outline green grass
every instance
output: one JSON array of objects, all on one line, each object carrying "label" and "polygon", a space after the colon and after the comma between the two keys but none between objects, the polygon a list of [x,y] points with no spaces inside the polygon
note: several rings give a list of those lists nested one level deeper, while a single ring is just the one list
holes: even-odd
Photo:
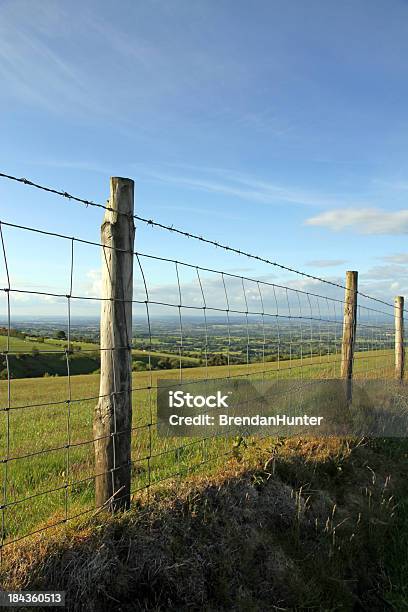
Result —
[{"label": "green grass", "polygon": [[[10,506],[4,511],[7,536],[10,540],[28,533],[54,516],[71,516],[85,509],[92,508],[94,492],[93,438],[92,427],[93,413],[99,391],[99,374],[71,377],[13,379],[10,384],[10,410],[4,410],[8,405],[7,381],[0,381],[0,455],[13,458],[0,466],[0,485],[6,481],[6,501]],[[178,378],[178,370],[133,373],[133,430],[132,440],[133,490],[139,490],[149,482],[156,483],[232,449],[232,441],[225,438],[204,442],[198,439],[159,438],[154,427],[149,427],[150,422],[155,422],[156,402],[155,390],[146,387],[156,385],[157,378]],[[294,377],[313,378],[338,377],[339,357],[332,355],[288,362],[185,369],[182,374],[185,379],[226,378],[230,376],[264,377],[268,379],[282,379]],[[385,377],[392,372],[393,353],[389,351],[357,353],[355,357],[355,374],[360,377],[373,376],[381,369]],[[72,402],[67,404],[70,393]],[[69,442],[70,448],[63,447]]]},{"label": "green grass", "polygon": [[[31,340],[26,339],[26,340],[16,337],[11,336],[9,340],[9,350],[12,351],[30,352],[34,348],[39,348],[41,344],[37,341]],[[0,350],[3,351],[7,349],[8,345],[8,340],[7,336],[0,335]]]},{"label": "green grass", "polygon": [[[231,544],[231,556],[244,537],[248,547],[234,563],[242,563],[250,585],[258,580],[257,569],[270,564],[270,551],[283,550],[288,559],[288,571],[298,563],[296,583],[291,583],[290,596],[298,590],[298,601],[308,601],[311,609],[318,609],[323,596],[328,600],[326,610],[354,609],[355,600],[348,590],[361,568],[360,582],[368,593],[378,588],[382,598],[397,610],[405,610],[408,596],[408,488],[398,502],[395,525],[390,518],[393,504],[382,492],[374,504],[374,489],[381,489],[384,478],[391,474],[391,482],[399,482],[398,495],[403,494],[400,483],[406,482],[408,447],[404,440],[376,441],[348,457],[348,444],[343,444],[346,458],[330,449],[331,439],[321,443],[289,440],[281,448],[276,440],[269,443],[267,461],[261,460],[261,474],[254,480],[258,496],[268,482],[271,469],[284,486],[274,490],[265,507],[274,507],[278,491],[292,487],[307,500],[310,491],[318,512],[322,503],[337,507],[337,523],[342,526],[336,536],[325,508],[320,518],[330,529],[322,535],[314,535],[308,521],[296,532],[296,520],[290,523],[289,533],[264,526],[265,511],[260,512],[249,535],[240,522],[235,539]],[[6,502],[11,505],[3,512],[7,540],[14,540],[43,527],[92,509],[94,504],[92,420],[99,390],[99,375],[67,377],[11,380],[10,411],[0,411],[0,456],[7,456],[7,429],[9,433],[9,463],[0,465],[0,487],[6,482]],[[149,423],[156,420],[156,391],[145,389],[161,378],[178,378],[178,370],[133,373],[133,426],[132,447],[134,492],[150,483],[162,485],[152,489],[165,499],[179,490],[172,477],[179,472],[186,474],[205,460],[215,460],[197,469],[219,481],[230,469],[231,482],[241,483],[242,477],[233,463],[226,469],[226,451],[237,457],[247,453],[227,438],[203,442],[197,439],[159,438]],[[340,357],[333,355],[300,360],[188,369],[183,371],[184,379],[240,377],[282,379],[297,377],[323,379],[339,376]],[[393,351],[375,351],[355,354],[355,378],[390,378],[393,373]],[[202,520],[194,530],[200,538],[210,534],[206,521],[212,520],[206,498],[202,504]],[[223,534],[225,529],[219,514],[219,504],[230,506],[223,493],[215,504],[213,516]],[[7,381],[0,381],[0,410],[8,405]],[[171,555],[178,559],[180,527],[178,523],[172,543]],[[192,516],[196,516],[200,491],[191,495]],[[280,576],[280,566],[271,570],[274,585]],[[223,547],[216,572],[228,570],[221,562],[225,552]],[[70,449],[61,448],[68,440],[68,421],[70,425]],[[268,552],[261,563],[258,556],[263,546]],[[235,518],[241,515],[240,501],[237,497]],[[86,528],[84,535],[78,535],[78,549],[87,536]],[[310,558],[310,542],[316,549],[316,558]],[[225,590],[229,580],[216,582]],[[357,517],[365,503],[362,522]],[[126,524],[123,537],[128,537],[129,528]],[[251,550],[254,540],[259,548]],[[73,401],[68,406],[69,391]],[[219,491],[218,485],[208,489]],[[334,606],[341,601],[345,607]]]},{"label": "green grass", "polygon": [[[60,376],[67,375],[67,367],[66,354],[67,341],[49,338],[45,338],[43,342],[34,337],[23,339],[11,336],[8,342],[8,337],[0,334],[0,352],[9,349],[9,369],[12,378],[41,377],[45,375]],[[70,357],[70,375],[88,374],[96,371],[100,368],[99,357],[99,345],[93,343],[72,341],[70,345],[73,352]],[[187,357],[159,351],[148,351],[132,349],[132,358],[134,362],[139,361],[146,365],[150,363],[153,368],[160,367],[160,361],[171,359],[172,363],[181,363],[184,368],[199,366],[199,359],[194,357]],[[1,374],[1,378],[7,378],[7,369],[3,358],[3,368]]]},{"label": "green grass", "polygon": [[[36,347],[39,351],[58,350],[64,352],[67,345],[67,340],[63,340],[51,338],[45,338],[43,342],[39,342],[37,337],[28,337],[24,340],[16,337],[10,337],[10,350],[26,352],[30,351]],[[74,350],[79,348],[83,351],[99,351],[99,344],[95,343],[72,340],[70,344]],[[153,350],[154,355],[159,358],[172,357],[178,358],[177,354]],[[133,349],[132,354],[137,357],[147,356],[149,351]],[[0,350],[4,350],[7,345],[7,336],[0,336]],[[182,357],[182,360],[198,363],[200,359],[191,357]],[[152,339],[152,346],[159,343],[159,341]],[[48,349],[49,345],[51,345],[52,349]]]}]

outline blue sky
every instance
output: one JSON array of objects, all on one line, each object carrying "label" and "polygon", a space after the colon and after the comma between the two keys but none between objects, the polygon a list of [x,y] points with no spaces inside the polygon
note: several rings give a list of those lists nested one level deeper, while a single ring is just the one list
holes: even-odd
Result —
[{"label": "blue sky", "polygon": [[[393,295],[407,293],[408,174],[406,101],[408,97],[408,3],[396,0],[327,1],[180,1],[106,2],[0,0],[0,169],[103,203],[107,200],[110,174],[132,177],[136,182],[136,212],[321,276],[340,281],[346,269],[359,269],[364,290],[392,302]],[[0,179],[1,220],[98,241],[101,213]],[[69,246],[4,228],[13,287],[58,290],[68,286]],[[136,246],[140,251],[292,284],[299,280],[272,268],[148,228],[138,228]],[[99,252],[81,247],[76,255],[75,279],[79,292],[89,294],[98,284]],[[13,305],[14,312],[51,313],[59,306],[50,300],[36,303],[21,296]],[[173,282],[159,266],[152,277],[152,284],[169,286]],[[4,265],[0,273],[4,285]]]}]

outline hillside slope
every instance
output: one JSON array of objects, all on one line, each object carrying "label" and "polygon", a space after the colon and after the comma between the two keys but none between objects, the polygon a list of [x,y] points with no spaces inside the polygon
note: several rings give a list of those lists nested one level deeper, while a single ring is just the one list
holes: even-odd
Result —
[{"label": "hillside slope", "polygon": [[113,518],[100,514],[75,521],[69,528],[61,527],[51,535],[35,536],[5,550],[2,578],[3,589],[66,589],[68,610],[108,611],[114,608],[123,612],[134,610],[176,611],[187,610],[286,610],[365,611],[404,610],[403,585],[394,580],[399,567],[390,563],[389,550],[400,536],[394,518],[396,502],[406,489],[407,467],[402,458],[407,446],[391,451],[384,443],[353,443],[340,440],[313,440],[289,439],[255,443],[242,447],[211,475],[191,476],[183,481],[170,481],[150,491],[150,495],[137,494],[131,511]]}]

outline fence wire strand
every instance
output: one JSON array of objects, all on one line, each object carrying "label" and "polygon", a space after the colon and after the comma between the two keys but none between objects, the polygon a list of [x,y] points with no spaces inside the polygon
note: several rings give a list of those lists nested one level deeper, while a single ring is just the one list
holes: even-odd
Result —
[{"label": "fence wire strand", "polygon": [[[0,356],[4,381],[0,381],[0,468],[2,472],[0,555],[7,545],[74,519],[99,511],[93,500],[95,479],[109,474],[115,490],[115,474],[129,464],[116,465],[121,436],[129,436],[129,430],[118,430],[116,423],[116,402],[123,393],[133,394],[133,420],[130,426],[132,446],[132,496],[144,492],[149,496],[152,488],[200,469],[212,462],[221,462],[233,454],[232,440],[225,433],[191,439],[158,437],[155,407],[159,378],[177,377],[186,388],[198,379],[205,382],[257,377],[278,382],[289,377],[329,379],[339,377],[345,285],[314,276],[185,231],[134,215],[137,222],[179,234],[319,282],[319,289],[311,291],[147,253],[134,251],[135,286],[132,300],[77,293],[74,284],[78,244],[101,251],[106,261],[107,245],[52,231],[0,221],[5,286],[0,289],[6,299],[4,336],[0,336]],[[12,307],[16,296],[66,300],[66,347],[50,339],[31,336],[30,344],[41,344],[32,359],[55,359],[60,355],[65,362],[65,372],[59,379],[47,379],[38,384],[35,393],[27,393],[18,376],[22,356],[29,355],[13,326]],[[97,377],[79,381],[74,365],[78,358],[86,359],[103,351],[126,350],[131,351],[134,372],[129,389],[118,388],[114,379],[113,407],[114,427],[112,434],[113,468],[107,472],[95,474],[93,446],[102,437],[95,437],[92,428],[93,408],[104,396],[97,393]],[[7,231],[38,234],[42,240],[54,238],[69,245],[68,292],[37,290],[19,284],[10,272]],[[359,300],[354,360],[356,376],[381,378],[393,376],[394,358],[394,304],[358,292]],[[124,346],[106,347],[79,339],[84,325],[76,321],[73,315],[75,305],[81,302],[102,305],[106,300],[120,303],[123,308],[131,301],[135,325],[132,338],[126,337]],[[0,176],[88,206],[108,210],[112,208],[0,172]],[[335,295],[325,293],[328,286],[334,287]],[[154,267],[160,270],[161,287]],[[166,268],[170,272],[163,283]]]},{"label": "fence wire strand", "polygon": [[[130,216],[135,220],[151,226],[181,235],[188,238],[191,238],[227,251],[253,259],[309,279],[315,280],[338,288],[345,289],[344,285],[286,266],[282,264],[254,254],[226,245],[214,240],[171,226],[156,221],[152,219],[145,218],[137,215]],[[43,186],[28,179],[24,178],[20,178],[0,172],[0,177],[34,187],[41,190],[60,196],[72,201],[84,204],[85,206],[96,207],[108,211],[127,216],[126,213],[115,211],[107,205],[103,205],[86,199],[75,196],[65,191]],[[358,291],[359,295],[383,304],[389,306],[393,305],[380,299],[370,296]]]}]

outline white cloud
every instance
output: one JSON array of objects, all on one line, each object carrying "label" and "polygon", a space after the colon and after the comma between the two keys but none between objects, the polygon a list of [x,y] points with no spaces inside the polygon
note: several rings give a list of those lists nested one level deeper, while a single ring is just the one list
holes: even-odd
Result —
[{"label": "white cloud", "polygon": [[[390,264],[374,266],[360,274],[360,278],[359,285],[362,292],[385,301],[392,304],[395,295],[408,295],[408,268],[404,265],[400,265],[396,263],[388,263]],[[379,310],[383,310],[382,304]],[[392,313],[392,307],[389,312]]]},{"label": "white cloud", "polygon": [[100,269],[91,269],[85,274],[88,280],[86,284],[85,291],[85,295],[88,297],[95,297],[100,298],[102,293],[102,277]]},{"label": "white cloud", "polygon": [[74,105],[82,110],[89,109],[89,98],[91,91],[85,79],[81,78],[81,74],[69,60],[64,59],[61,53],[55,52],[49,39],[41,29],[41,23],[53,24],[60,17],[60,22],[64,23],[65,14],[55,1],[47,3],[47,11],[43,6],[38,15],[35,10],[28,2],[8,3],[2,10],[2,19],[0,29],[0,56],[1,60],[0,75],[7,88],[7,93],[32,104],[41,106],[52,113],[56,111],[56,100],[63,101],[64,108],[68,105]]},{"label": "white cloud", "polygon": [[408,262],[408,253],[398,253],[396,254],[382,257],[381,260],[389,262],[399,264],[407,264]]},{"label": "white cloud", "polygon": [[347,263],[347,260],[339,259],[320,259],[318,260],[312,260],[307,262],[307,265],[322,268],[338,266]]},{"label": "white cloud", "polygon": [[[260,180],[256,177],[221,168],[197,168],[198,172],[193,175],[168,173],[149,169],[137,164],[133,164],[139,173],[143,172],[146,176],[167,184],[172,184],[195,190],[235,197],[241,199],[264,204],[272,204],[287,203],[322,207],[354,205],[349,196],[343,198],[306,189],[295,186],[277,184],[271,181]],[[189,168],[194,170],[194,166]]]},{"label": "white cloud", "polygon": [[[170,118],[179,113],[180,101],[188,108],[209,109],[204,101],[207,91],[219,94],[220,82],[228,92],[228,87],[237,87],[251,79],[251,75],[238,60],[231,57],[220,57],[210,45],[203,51],[189,35],[179,38],[167,25],[164,29],[156,6],[134,6],[130,3],[126,13],[129,27],[124,27],[120,14],[112,18],[109,9],[93,10],[92,3],[81,3],[80,19],[73,19],[71,3],[48,0],[37,3],[27,0],[0,1],[0,75],[3,103],[9,105],[17,100],[34,108],[40,108],[49,113],[86,119],[104,119],[113,123],[116,129],[133,127],[146,134],[161,121],[168,127]],[[112,79],[121,84],[112,96]],[[176,34],[182,29],[181,22],[175,30]]]},{"label": "white cloud", "polygon": [[397,279],[404,279],[408,280],[408,269],[405,265],[401,265],[390,263],[391,264],[380,265],[372,267],[368,271],[364,273],[364,277],[375,280],[378,279],[388,279],[394,281]]},{"label": "white cloud", "polygon": [[408,210],[403,210],[390,212],[374,208],[368,208],[354,209],[348,208],[346,209],[338,209],[324,212],[306,220],[305,225],[323,227],[335,231],[340,231],[346,229],[350,229],[359,234],[408,234]]},{"label": "white cloud", "polygon": [[[228,212],[224,212],[216,210],[194,207],[194,214],[204,215],[208,216],[212,218],[218,218],[230,220],[240,220],[242,218],[236,215],[232,215]],[[191,206],[167,205],[159,205],[155,207],[156,210],[177,211],[187,212],[191,213]]]},{"label": "white cloud", "polygon": [[15,292],[11,292],[11,296],[10,301],[12,303],[16,302],[25,303],[30,302],[31,298],[30,294],[24,293]]},{"label": "white cloud", "polygon": [[[149,74],[155,75],[166,57],[137,37],[131,37],[98,17],[86,6],[81,7],[81,20],[72,20],[69,6],[55,0],[45,0],[38,6],[27,0],[16,0],[1,7],[0,35],[0,76],[3,86],[5,99],[19,100],[33,107],[39,107],[51,113],[89,117],[90,113],[94,116],[113,118],[118,122],[118,109],[122,122],[126,121],[124,113],[151,95],[155,97],[158,87]],[[130,71],[138,74],[147,87],[135,89],[129,80]],[[113,98],[111,91],[111,80],[106,78],[106,74],[114,74],[116,79],[124,84],[116,92]],[[102,56],[103,72],[89,53],[91,47],[96,58]],[[165,79],[166,86],[171,86],[172,80],[170,76]]]}]

